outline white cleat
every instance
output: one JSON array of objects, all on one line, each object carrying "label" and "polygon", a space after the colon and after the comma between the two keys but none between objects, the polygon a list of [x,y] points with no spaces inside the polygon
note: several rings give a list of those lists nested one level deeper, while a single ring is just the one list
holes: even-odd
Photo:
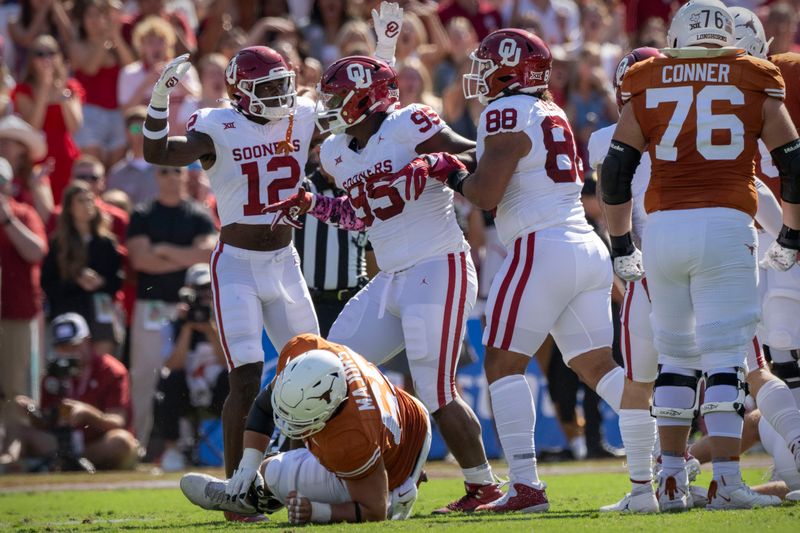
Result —
[{"label": "white cleat", "polygon": [[686,462],[685,468],[687,473],[689,484],[693,483],[701,472],[701,465],[698,459],[692,456],[688,456]]},{"label": "white cleat", "polygon": [[743,481],[731,486],[725,484],[723,476],[720,484],[715,480],[711,481],[708,492],[708,498],[709,502],[705,509],[712,510],[720,510],[751,509],[761,507],[776,506],[781,504],[781,500],[778,496],[764,495],[755,492],[748,486]]},{"label": "white cleat", "polygon": [[656,495],[661,512],[684,512],[690,509],[693,505],[685,470],[676,476],[667,476],[659,475]]},{"label": "white cleat", "polygon": [[800,471],[800,438],[794,441],[789,448],[791,453],[793,453],[796,467],[799,473]]},{"label": "white cleat", "polygon": [[708,492],[705,488],[695,485],[689,485],[689,496],[691,503],[691,508],[705,508],[708,503]]},{"label": "white cleat", "polygon": [[800,502],[800,490],[795,490],[786,494],[786,498],[785,496],[786,501],[795,502]]},{"label": "white cleat", "polygon": [[180,488],[189,501],[203,509],[227,511],[244,516],[250,516],[258,514],[255,503],[240,498],[230,499],[225,491],[228,482],[206,474],[196,473],[188,473],[181,478]]},{"label": "white cleat", "polygon": [[600,512],[610,512],[633,513],[643,514],[650,513],[655,513],[659,512],[659,505],[658,500],[652,491],[648,491],[633,495],[629,493],[618,502],[614,504],[608,505],[600,508]]}]

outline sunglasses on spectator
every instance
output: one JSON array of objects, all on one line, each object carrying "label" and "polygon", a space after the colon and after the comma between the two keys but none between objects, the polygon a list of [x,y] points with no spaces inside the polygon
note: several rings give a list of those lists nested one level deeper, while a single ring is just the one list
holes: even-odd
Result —
[{"label": "sunglasses on spectator", "polygon": [[161,167],[157,169],[157,173],[165,175],[168,174],[179,174],[182,172],[182,168],[178,167]]},{"label": "sunglasses on spectator", "polygon": [[100,176],[93,174],[78,174],[73,177],[77,180],[85,181],[90,182],[96,182],[100,180],[101,178]]},{"label": "sunglasses on spectator", "polygon": [[143,128],[143,124],[141,123],[132,123],[128,126],[128,130],[131,134],[136,135],[142,134]]},{"label": "sunglasses on spectator", "polygon": [[57,52],[53,50],[38,50],[34,51],[34,57],[40,58],[53,57],[57,55]]}]

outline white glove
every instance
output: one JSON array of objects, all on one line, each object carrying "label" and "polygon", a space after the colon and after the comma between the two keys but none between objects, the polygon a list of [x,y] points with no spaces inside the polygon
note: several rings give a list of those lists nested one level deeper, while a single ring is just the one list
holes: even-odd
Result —
[{"label": "white glove", "polygon": [[773,242],[767,250],[762,260],[760,261],[759,266],[764,269],[771,268],[778,271],[786,271],[793,267],[798,260],[798,250],[784,247],[777,242]]},{"label": "white glove", "polygon": [[150,103],[152,107],[161,108],[167,108],[170,94],[178,84],[191,67],[189,60],[190,55],[186,53],[172,60],[163,70],[153,89]]},{"label": "white glove", "polygon": [[246,448],[238,467],[231,478],[228,482],[226,488],[226,492],[230,499],[241,498],[245,498],[250,488],[257,476],[259,467],[264,455],[261,451],[251,448]]},{"label": "white glove", "polygon": [[380,12],[374,9],[371,11],[377,39],[375,56],[393,66],[395,61],[395,49],[402,25],[403,21],[403,10],[398,3],[382,1],[380,7]]},{"label": "white glove", "polygon": [[642,264],[642,254],[640,250],[634,247],[633,253],[626,255],[618,256],[613,259],[613,268],[618,277],[625,281],[638,281],[644,276],[644,272]]}]

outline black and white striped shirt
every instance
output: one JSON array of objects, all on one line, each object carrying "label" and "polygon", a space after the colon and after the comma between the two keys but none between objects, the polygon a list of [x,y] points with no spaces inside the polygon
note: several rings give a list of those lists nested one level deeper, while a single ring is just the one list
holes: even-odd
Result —
[{"label": "black and white striped shirt", "polygon": [[[312,216],[302,216],[303,228],[294,230],[294,244],[300,256],[303,274],[310,289],[323,290],[341,290],[359,286],[359,280],[366,278],[366,261],[365,254],[367,242],[366,232],[351,232],[337,229],[333,226],[322,222]],[[311,192],[330,197],[337,197],[346,193],[337,189],[317,170],[304,181],[304,187]]]}]

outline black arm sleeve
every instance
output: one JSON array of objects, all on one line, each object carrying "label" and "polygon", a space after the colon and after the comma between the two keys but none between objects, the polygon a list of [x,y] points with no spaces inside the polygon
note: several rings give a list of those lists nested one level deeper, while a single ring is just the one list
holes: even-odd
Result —
[{"label": "black arm sleeve", "polygon": [[779,171],[781,179],[781,196],[784,201],[790,203],[800,203],[800,138],[793,141],[771,151],[774,162]]},{"label": "black arm sleeve", "polygon": [[271,399],[272,389],[270,384],[260,392],[253,403],[247,416],[245,429],[271,437],[274,430],[273,412],[271,404]]},{"label": "black arm sleeve", "polygon": [[623,204],[632,199],[631,188],[633,177],[641,158],[641,152],[627,144],[612,140],[608,153],[602,165],[601,186],[603,202],[609,205],[616,205]]}]

